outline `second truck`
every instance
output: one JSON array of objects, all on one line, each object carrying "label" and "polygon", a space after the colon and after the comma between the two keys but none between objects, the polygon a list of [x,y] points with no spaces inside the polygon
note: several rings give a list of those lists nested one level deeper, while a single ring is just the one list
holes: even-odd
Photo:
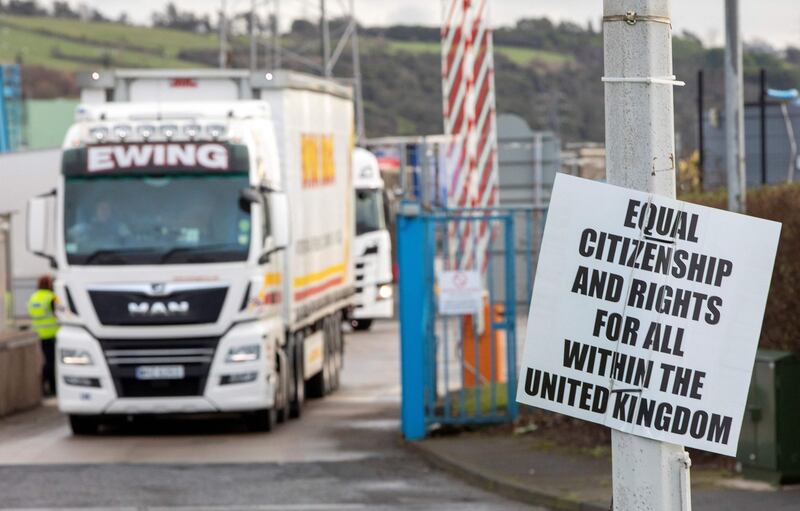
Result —
[{"label": "second truck", "polygon": [[307,393],[320,397],[337,388],[344,346],[341,324],[354,304],[353,260],[354,216],[351,164],[353,136],[353,110],[350,89],[330,81],[291,72],[106,70],[81,76],[82,104],[64,142],[61,179],[52,194],[32,200],[28,208],[29,249],[49,259],[56,270],[56,293],[61,327],[57,337],[58,402],[76,434],[91,433],[115,418],[139,414],[230,412],[242,413],[251,429],[268,430],[278,421],[300,414]]}]

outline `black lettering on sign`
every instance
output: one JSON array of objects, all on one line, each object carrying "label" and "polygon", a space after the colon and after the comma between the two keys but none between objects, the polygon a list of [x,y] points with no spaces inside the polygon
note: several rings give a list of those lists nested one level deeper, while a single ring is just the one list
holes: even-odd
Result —
[{"label": "black lettering on sign", "polygon": [[718,323],[720,318],[720,308],[722,304],[722,298],[682,288],[676,288],[666,284],[660,284],[639,279],[632,279],[627,301],[627,306],[682,318],[689,318],[695,321],[703,320],[710,325]]},{"label": "black lettering on sign", "polygon": [[674,328],[670,325],[663,324],[653,321],[650,325],[643,344],[643,349],[657,351],[678,356],[683,356],[682,344],[684,333],[684,328]]},{"label": "black lettering on sign", "polygon": [[657,236],[666,240],[678,239],[698,243],[697,231],[699,215],[676,210],[665,206],[659,206],[652,203],[630,199],[628,205],[624,221],[625,227],[638,228],[647,236]]},{"label": "black lettering on sign", "polygon": [[590,271],[586,266],[578,266],[571,292],[597,298],[617,303],[622,295],[624,280],[622,276],[612,273],[593,269]]},{"label": "black lettering on sign", "polygon": [[706,376],[705,372],[668,364],[661,362],[662,377],[659,389],[663,392],[671,392],[672,394],[699,400],[702,398],[701,391],[704,385],[704,380]]},{"label": "black lettering on sign", "polygon": [[637,318],[629,316],[625,317],[618,313],[609,313],[605,310],[597,309],[593,330],[593,336],[599,338],[602,333],[610,341],[620,341],[624,344],[636,346],[640,322]]},{"label": "black lettering on sign", "polygon": [[580,343],[565,338],[563,352],[563,367],[601,376],[608,376],[615,380],[642,387],[648,387],[652,376],[653,361],[595,346],[590,344]]},{"label": "black lettering on sign", "polygon": [[681,435],[688,432],[693,438],[721,444],[729,444],[732,418],[703,410],[696,410],[666,402],[658,402],[624,391],[613,391],[612,417],[617,420],[649,428],[654,427],[659,430]]},{"label": "black lettering on sign", "polygon": [[609,400],[610,393],[607,388],[589,383],[540,370],[528,367],[526,371],[525,388],[526,394],[533,397],[539,397],[546,400],[570,406],[576,406],[581,409],[601,414],[605,413]]}]

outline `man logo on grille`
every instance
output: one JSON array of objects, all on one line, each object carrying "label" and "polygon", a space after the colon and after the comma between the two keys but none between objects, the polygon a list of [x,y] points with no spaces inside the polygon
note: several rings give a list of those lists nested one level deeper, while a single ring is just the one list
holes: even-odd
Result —
[{"label": "man logo on grille", "polygon": [[147,316],[151,317],[160,316],[168,316],[185,315],[190,312],[190,304],[186,301],[172,301],[164,302],[159,301],[155,302],[128,302],[128,311],[131,316]]}]

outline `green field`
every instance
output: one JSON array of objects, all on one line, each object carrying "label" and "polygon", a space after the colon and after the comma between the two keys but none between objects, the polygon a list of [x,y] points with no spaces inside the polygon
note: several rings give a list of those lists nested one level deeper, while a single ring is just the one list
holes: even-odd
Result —
[{"label": "green field", "polygon": [[188,32],[139,26],[132,26],[103,22],[84,22],[77,20],[40,17],[4,16],[0,24],[36,32],[59,36],[79,42],[100,43],[122,49],[136,48],[154,51],[166,57],[176,57],[179,50],[216,48],[218,44],[216,34],[202,35]]},{"label": "green field", "polygon": [[210,49],[216,46],[216,37],[209,35],[199,35],[180,31],[120,25],[115,23],[83,22],[72,20],[38,17],[4,16],[0,19],[0,61],[13,61],[20,57],[23,63],[38,65],[66,71],[93,67],[93,61],[101,61],[107,57],[113,67],[169,67],[174,68],[197,67],[201,64],[177,58],[178,52],[187,49]]},{"label": "green field", "polygon": [[[501,54],[516,64],[522,66],[526,66],[535,63],[541,63],[555,65],[562,65],[574,62],[574,56],[549,51],[518,47],[504,46],[495,46],[496,53]],[[440,44],[436,42],[412,41],[385,41],[391,53],[403,52],[414,53],[440,53]]]},{"label": "green field", "polygon": [[113,66],[124,67],[194,67],[198,65],[187,61],[140,52],[110,48],[105,48],[101,45],[88,43],[79,43],[52,36],[48,36],[0,25],[0,61],[14,61],[19,56],[24,64],[32,64],[67,71],[94,67],[91,60],[101,60],[108,55]]}]

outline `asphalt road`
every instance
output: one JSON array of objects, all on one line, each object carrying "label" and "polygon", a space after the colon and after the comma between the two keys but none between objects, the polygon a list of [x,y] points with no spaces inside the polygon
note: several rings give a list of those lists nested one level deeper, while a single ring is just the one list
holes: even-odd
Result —
[{"label": "asphalt road", "polygon": [[432,468],[403,446],[399,434],[399,385],[397,324],[381,323],[370,332],[349,334],[342,386],[334,395],[308,403],[302,418],[283,425],[270,434],[245,433],[237,420],[170,420],[133,423],[116,432],[97,437],[71,437],[66,421],[51,402],[40,409],[0,421],[0,509],[163,510],[316,510],[401,509],[508,510],[529,508],[477,489]]}]

